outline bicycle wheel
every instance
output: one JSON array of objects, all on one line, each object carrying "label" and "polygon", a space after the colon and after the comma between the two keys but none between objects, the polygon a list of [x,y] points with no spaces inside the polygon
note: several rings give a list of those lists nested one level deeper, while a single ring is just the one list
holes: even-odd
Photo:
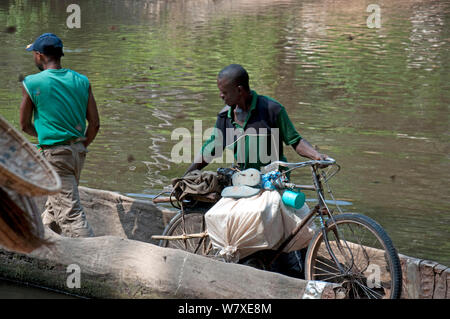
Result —
[{"label": "bicycle wheel", "polygon": [[[368,217],[360,214],[341,214],[334,217],[336,223],[329,219],[326,224],[326,233],[328,241],[324,240],[324,231],[318,231],[310,242],[305,261],[305,275],[307,280],[316,280],[339,283],[346,289],[349,298],[362,299],[376,299],[387,298],[394,299],[400,297],[402,285],[402,276],[399,258],[390,238],[379,224]],[[331,256],[329,249],[333,253],[337,261]]]},{"label": "bicycle wheel", "polygon": [[[178,213],[171,221],[162,234],[165,236],[176,236],[186,234],[192,234],[204,232],[206,229],[206,225],[203,213],[197,213],[194,212],[190,213],[185,213],[184,218],[184,229],[183,226],[183,222],[181,213]],[[206,256],[212,255],[212,247],[208,236],[200,238],[195,238],[171,240],[162,239],[159,244],[162,247],[166,247],[184,250],[188,252]]]}]

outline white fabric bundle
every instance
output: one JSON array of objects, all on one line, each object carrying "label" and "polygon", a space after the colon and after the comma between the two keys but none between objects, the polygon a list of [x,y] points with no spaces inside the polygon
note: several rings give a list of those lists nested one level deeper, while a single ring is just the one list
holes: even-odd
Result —
[{"label": "white fabric bundle", "polygon": [[[223,198],[210,209],[205,215],[208,234],[214,247],[220,249],[220,254],[230,261],[237,261],[257,251],[267,249],[276,249],[309,212],[309,208],[306,204],[299,210],[285,206],[282,202],[280,194],[275,190],[271,191],[267,190],[251,197],[238,199]],[[300,249],[306,246],[314,233],[314,228],[310,224],[298,233],[294,241],[283,250],[286,252]]]}]

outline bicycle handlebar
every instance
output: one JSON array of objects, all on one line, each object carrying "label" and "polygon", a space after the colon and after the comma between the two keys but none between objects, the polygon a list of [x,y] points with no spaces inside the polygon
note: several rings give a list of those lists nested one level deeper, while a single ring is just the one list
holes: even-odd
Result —
[{"label": "bicycle handlebar", "polygon": [[327,166],[335,164],[336,162],[337,161],[332,158],[329,157],[324,160],[313,160],[302,162],[293,163],[291,162],[277,161],[273,162],[266,166],[262,168],[261,169],[262,172],[266,173],[274,170],[279,166],[285,167],[291,170],[302,167],[307,166],[318,165]]}]

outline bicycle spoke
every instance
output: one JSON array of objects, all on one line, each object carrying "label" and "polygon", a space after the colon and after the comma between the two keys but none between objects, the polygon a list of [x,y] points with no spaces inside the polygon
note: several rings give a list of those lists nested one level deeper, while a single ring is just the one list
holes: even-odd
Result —
[{"label": "bicycle spoke", "polygon": [[344,277],[347,275],[343,274],[339,274],[337,275],[321,279],[323,281],[327,281],[331,279],[342,277]]},{"label": "bicycle spoke", "polygon": [[[363,287],[365,286],[361,284],[356,280],[353,282],[356,283],[361,289],[363,293],[365,293],[366,296],[370,299],[371,299],[371,297],[366,289],[365,288],[367,287]],[[357,287],[357,285],[355,289],[359,289]]]},{"label": "bicycle spoke", "polygon": [[332,264],[328,264],[319,259],[317,259],[316,262],[319,262],[326,266],[334,269],[338,271],[339,271],[339,269],[335,267],[333,267],[334,263],[334,261]]},{"label": "bicycle spoke", "polygon": [[[358,261],[360,261],[360,258],[361,250],[359,249],[356,250],[356,256],[355,253],[352,253],[352,249],[348,246],[350,244],[344,239],[346,247],[349,252],[349,255],[353,257],[348,257],[351,262],[351,264],[349,261],[349,267],[352,268],[354,267],[357,271],[361,271],[359,269],[359,265]],[[352,227],[352,225],[346,225],[348,229],[351,233],[353,235],[356,237],[360,237],[357,234],[357,227]],[[357,238],[355,238],[355,240],[361,247],[363,252],[364,252],[362,246],[364,246],[360,243],[363,242],[362,238],[363,239],[365,235],[364,233],[361,239]]]},{"label": "bicycle spoke", "polygon": [[[356,271],[356,272],[361,273],[364,271],[362,270],[361,270],[359,266],[360,266],[360,262],[359,264],[360,259],[359,258],[361,254],[361,250],[363,249],[357,249],[357,251],[356,255],[354,259],[354,267]],[[366,266],[365,268],[367,268]]]},{"label": "bicycle spoke", "polygon": [[366,295],[370,298],[369,293],[376,298],[376,295],[380,296],[382,298],[383,296],[375,291],[374,291],[361,283],[357,280],[354,281],[365,291]]},{"label": "bicycle spoke", "polygon": [[359,285],[360,286],[362,290],[369,299],[371,299],[371,297],[367,291],[368,290],[364,289],[365,287],[360,284],[359,283],[355,281],[355,283]]},{"label": "bicycle spoke", "polygon": [[[372,244],[378,242],[376,238],[369,241],[369,244],[367,244],[367,237],[368,233],[359,231],[356,228],[358,227],[350,227],[349,224],[347,228],[350,233],[357,237],[354,241],[354,244],[345,244],[348,245],[355,245],[355,247],[350,249],[346,248],[345,251],[349,251],[348,254],[344,252],[344,257],[347,261],[350,269],[351,267],[354,272],[363,274],[374,260],[377,260],[375,253],[376,252],[370,253],[366,247],[372,247],[376,245]],[[354,261],[350,262],[351,258],[350,257],[352,249],[353,249],[353,260]],[[343,230],[341,226],[341,231]]]},{"label": "bicycle spoke", "polygon": [[[333,275],[335,274],[339,274],[341,273],[336,273],[330,272],[322,268],[315,266],[314,267],[315,269],[322,270],[324,273]],[[323,274],[319,274],[317,275],[321,275]]]},{"label": "bicycle spoke", "polygon": [[356,292],[356,294],[359,300],[359,294],[357,288],[355,287],[353,282],[351,282],[352,290],[355,294]]}]

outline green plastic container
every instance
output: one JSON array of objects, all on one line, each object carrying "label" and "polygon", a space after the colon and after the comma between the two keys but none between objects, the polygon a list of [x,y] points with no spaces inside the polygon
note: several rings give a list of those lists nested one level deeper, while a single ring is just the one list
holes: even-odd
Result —
[{"label": "green plastic container", "polygon": [[283,193],[282,197],[282,200],[285,205],[298,209],[300,208],[304,205],[306,197],[304,193],[288,190],[287,190]]}]

